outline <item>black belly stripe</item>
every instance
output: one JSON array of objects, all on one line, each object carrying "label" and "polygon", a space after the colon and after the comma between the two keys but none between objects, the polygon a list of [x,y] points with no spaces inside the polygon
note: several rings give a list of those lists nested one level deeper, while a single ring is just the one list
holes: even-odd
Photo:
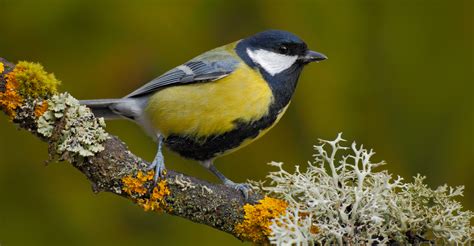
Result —
[{"label": "black belly stripe", "polygon": [[276,120],[279,112],[272,107],[271,108],[268,114],[259,120],[247,123],[237,120],[235,123],[235,129],[219,135],[212,135],[205,138],[196,139],[191,136],[187,136],[172,134],[167,137],[164,142],[168,148],[177,153],[183,157],[200,161],[210,160],[229,150],[239,147],[243,141],[247,139],[252,139],[258,136],[261,131],[271,126]]}]

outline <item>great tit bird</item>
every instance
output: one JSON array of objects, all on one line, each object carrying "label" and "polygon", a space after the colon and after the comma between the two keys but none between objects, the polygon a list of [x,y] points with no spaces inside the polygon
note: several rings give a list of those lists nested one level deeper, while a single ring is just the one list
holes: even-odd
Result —
[{"label": "great tit bird", "polygon": [[148,170],[155,169],[155,182],[163,173],[165,166],[162,152],[163,144],[171,150],[183,157],[198,161],[215,175],[226,185],[241,191],[246,195],[249,188],[244,184],[237,184],[228,179],[214,167],[213,163],[216,158],[234,151],[254,141],[263,135],[278,122],[288,107],[302,69],[308,63],[328,59],[325,55],[308,49],[305,42],[290,32],[278,30],[268,30],[206,52],[174,68],[120,99],[84,100],[80,103],[90,107],[95,115],[107,119],[125,118],[134,121],[156,140],[158,147],[156,155]]}]

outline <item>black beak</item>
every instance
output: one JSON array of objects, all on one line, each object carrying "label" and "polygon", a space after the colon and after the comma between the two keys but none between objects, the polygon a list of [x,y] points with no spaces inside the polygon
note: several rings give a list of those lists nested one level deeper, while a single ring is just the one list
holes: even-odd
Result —
[{"label": "black beak", "polygon": [[321,53],[309,50],[308,50],[305,55],[300,57],[300,60],[305,63],[316,62],[322,61],[327,59],[329,58],[325,55]]}]

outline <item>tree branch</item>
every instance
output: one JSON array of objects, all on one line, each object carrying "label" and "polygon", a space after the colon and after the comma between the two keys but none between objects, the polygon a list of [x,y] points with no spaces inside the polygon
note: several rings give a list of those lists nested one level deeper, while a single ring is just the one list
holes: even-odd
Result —
[{"label": "tree branch", "polygon": [[[243,207],[246,203],[255,204],[263,197],[259,194],[250,194],[248,200],[244,200],[240,192],[220,184],[215,184],[169,170],[164,178],[155,189],[151,181],[152,173],[146,171],[147,162],[130,152],[127,147],[119,138],[110,135],[100,142],[100,148],[97,153],[80,155],[74,149],[74,143],[65,141],[65,134],[74,127],[74,130],[87,128],[87,124],[101,121],[92,116],[81,122],[69,122],[64,108],[59,111],[52,106],[50,101],[57,93],[55,87],[50,85],[57,85],[54,75],[45,73],[39,64],[27,65],[19,63],[16,68],[13,64],[0,57],[0,109],[9,116],[13,122],[48,143],[48,148],[51,159],[57,157],[62,160],[67,160],[76,168],[82,172],[93,185],[93,190],[99,192],[103,191],[113,193],[131,200],[135,202],[147,210],[163,211],[170,214],[185,218],[198,223],[207,225],[233,235],[242,240],[249,238],[235,230],[236,225],[243,221],[245,213]],[[50,134],[45,134],[45,130],[40,127],[45,124],[46,120],[53,122]],[[46,76],[39,84],[33,80],[42,76]],[[65,150],[59,151],[60,147],[66,143]],[[68,108],[78,105],[65,103]],[[56,118],[48,118],[46,114],[55,115]],[[66,116],[58,117],[58,111]]]}]

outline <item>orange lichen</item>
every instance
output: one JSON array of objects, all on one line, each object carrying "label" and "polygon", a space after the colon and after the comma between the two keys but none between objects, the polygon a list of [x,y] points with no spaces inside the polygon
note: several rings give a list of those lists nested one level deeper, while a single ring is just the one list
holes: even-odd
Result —
[{"label": "orange lichen", "polygon": [[155,172],[151,171],[145,174],[143,172],[139,171],[136,176],[137,177],[131,176],[127,176],[123,178],[122,177],[123,186],[122,190],[131,196],[135,196],[137,195],[141,196],[143,195],[147,192],[147,188],[143,185],[148,181],[151,181],[153,178],[154,173]]},{"label": "orange lichen", "polygon": [[123,186],[122,190],[132,197],[136,203],[146,211],[157,211],[159,212],[165,210],[169,211],[171,208],[166,207],[165,197],[171,194],[167,184],[167,180],[160,180],[153,189],[149,197],[144,197],[148,192],[148,188],[145,186],[146,182],[152,181],[154,176],[153,170],[145,174],[143,172],[139,171],[136,176],[127,176],[122,178]]},{"label": "orange lichen", "polygon": [[5,76],[5,90],[4,92],[0,92],[0,108],[4,110],[7,115],[12,119],[15,118],[16,114],[16,109],[21,105],[23,101],[22,97],[18,94],[18,84],[17,80],[14,79],[13,73],[10,73]]},{"label": "orange lichen", "polygon": [[241,239],[251,241],[255,243],[264,243],[268,241],[268,237],[271,233],[270,225],[272,224],[274,219],[284,214],[288,205],[285,201],[269,197],[265,197],[257,204],[253,205],[247,204],[243,207],[245,215],[244,216],[244,220],[240,223],[236,225],[234,229]]},{"label": "orange lichen", "polygon": [[4,65],[1,61],[0,64],[0,74],[4,72]]},{"label": "orange lichen", "polygon": [[45,101],[41,102],[42,103],[36,105],[35,108],[34,113],[37,118],[38,118],[44,114],[48,108],[48,104],[47,101]]},{"label": "orange lichen", "polygon": [[159,200],[164,198],[165,196],[170,195],[170,190],[168,189],[166,180],[161,180],[153,190],[152,194],[150,199],[155,200]]},{"label": "orange lichen", "polygon": [[165,209],[169,211],[170,211],[171,208],[166,208],[166,203],[164,199],[166,196],[170,195],[170,190],[168,189],[166,180],[161,180],[153,189],[152,193],[149,199],[139,199],[137,203],[140,206],[146,211],[156,211],[160,212],[164,210]]}]

